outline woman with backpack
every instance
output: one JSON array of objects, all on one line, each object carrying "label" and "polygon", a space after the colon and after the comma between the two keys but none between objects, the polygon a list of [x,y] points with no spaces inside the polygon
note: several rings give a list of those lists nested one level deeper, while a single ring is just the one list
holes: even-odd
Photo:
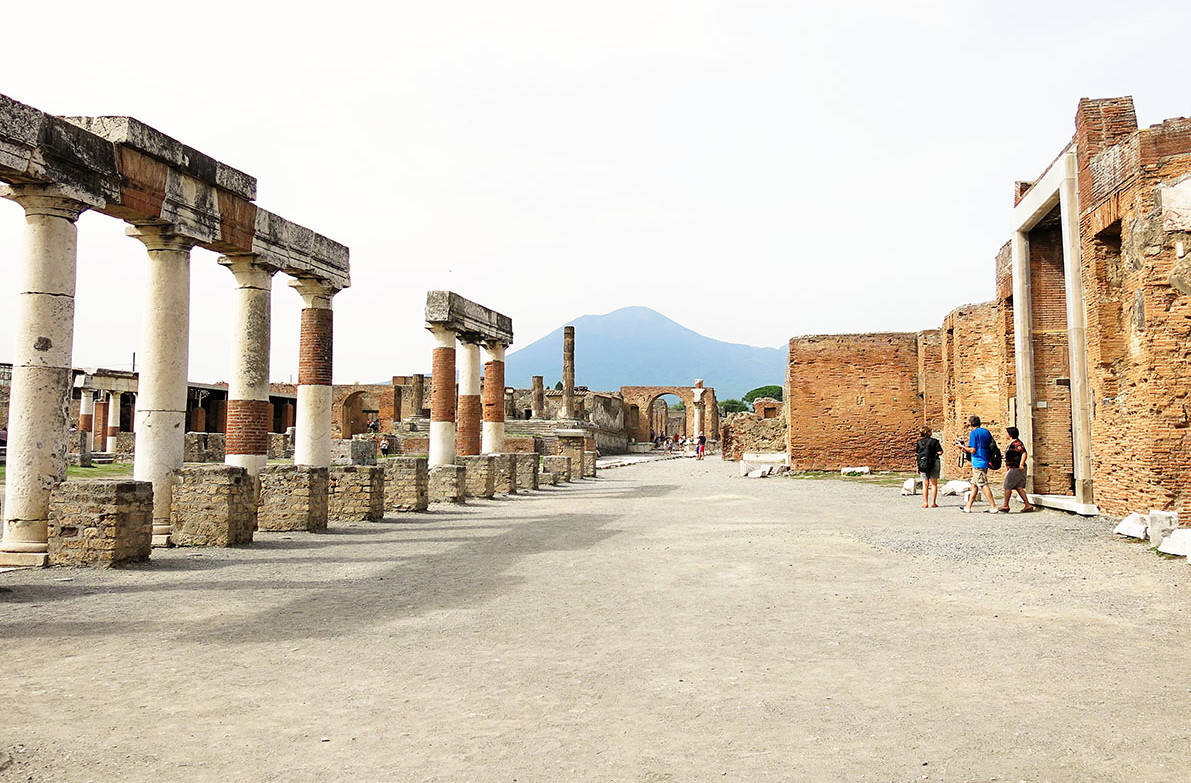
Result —
[{"label": "woman with backpack", "polygon": [[920,431],[920,438],[916,445],[916,458],[919,475],[923,483],[924,501],[921,508],[937,508],[938,486],[938,480],[941,474],[941,457],[943,450],[940,441],[934,438],[930,427],[923,427]]}]

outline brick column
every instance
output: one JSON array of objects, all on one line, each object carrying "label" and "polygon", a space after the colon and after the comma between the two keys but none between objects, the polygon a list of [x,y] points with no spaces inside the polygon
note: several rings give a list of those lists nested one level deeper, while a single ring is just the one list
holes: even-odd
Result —
[{"label": "brick column", "polygon": [[104,451],[106,447],[106,424],[108,404],[107,397],[94,401],[94,413],[91,424],[91,439],[93,451]]},{"label": "brick column", "polygon": [[105,432],[105,452],[114,453],[116,449],[118,436],[120,429],[122,392],[111,392],[108,399],[107,422]]},{"label": "brick column", "polygon": [[92,434],[94,418],[94,401],[95,391],[88,389],[82,389],[80,395],[80,411],[78,423],[78,430],[86,434],[88,451],[94,451],[94,443]]},{"label": "brick column", "polygon": [[420,417],[425,407],[425,379],[423,374],[413,374],[411,381],[411,410],[409,415],[412,417]]},{"label": "brick column", "polygon": [[544,382],[543,376],[532,376],[531,413],[532,418],[537,419],[545,418],[545,405]]},{"label": "brick column", "polygon": [[562,404],[558,419],[573,419],[575,415],[574,397],[575,361],[575,331],[573,326],[564,326],[563,353],[563,376],[562,380],[563,386]]},{"label": "brick column", "polygon": [[10,394],[3,532],[0,542],[0,565],[42,566],[48,562],[48,527],[50,492],[66,478],[67,404],[73,381],[72,361],[77,253],[77,217],[90,206],[55,186],[18,185],[0,188],[0,195],[13,199],[24,208],[26,247],[16,303],[16,324]]},{"label": "brick column", "polygon": [[147,224],[128,228],[127,233],[141,241],[148,249],[149,261],[145,317],[143,321],[142,352],[143,361],[138,381],[139,400],[134,463],[134,479],[153,483],[153,542],[156,547],[170,545],[173,472],[183,465],[186,420],[189,332],[190,282],[190,251],[196,241],[173,231],[170,225]]},{"label": "brick column", "polygon": [[456,456],[456,400],[455,387],[456,363],[455,332],[440,326],[432,324],[429,328],[436,341],[432,356],[432,377],[429,456],[430,468],[453,464]]},{"label": "brick column", "polygon": [[506,346],[498,342],[488,342],[485,347],[489,360],[484,367],[484,381],[482,391],[483,424],[482,435],[482,452],[486,454],[502,453],[504,449],[505,405],[505,356]]},{"label": "brick column", "polygon": [[481,446],[481,432],[482,406],[480,392],[480,364],[479,345],[473,337],[460,335],[457,425],[456,451],[458,455],[467,456],[479,455]]},{"label": "brick column", "polygon": [[254,477],[267,462],[269,435],[272,425],[272,410],[269,400],[271,298],[272,277],[276,269],[258,262],[254,255],[222,257],[219,262],[228,268],[235,277],[236,287],[234,310],[232,364],[226,408],[226,435],[225,464],[243,467]]},{"label": "brick column", "polygon": [[313,279],[297,279],[290,283],[302,297],[306,306],[301,312],[301,324],[295,453],[294,464],[318,467],[330,467],[331,431],[333,318],[331,299],[337,291],[326,282]]}]

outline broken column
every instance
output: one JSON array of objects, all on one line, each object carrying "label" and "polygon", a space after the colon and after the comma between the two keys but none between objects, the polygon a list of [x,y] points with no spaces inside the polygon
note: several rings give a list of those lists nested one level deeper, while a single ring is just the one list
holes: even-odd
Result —
[{"label": "broken column", "polygon": [[458,365],[459,374],[458,387],[456,453],[463,456],[479,455],[481,446],[481,431],[482,405],[480,391],[480,362],[479,343],[474,335],[461,335],[459,336]]},{"label": "broken column", "polygon": [[429,454],[429,466],[432,470],[439,466],[453,464],[456,454],[456,397],[455,390],[456,340],[454,331],[444,326],[432,324],[428,327],[434,337],[435,345],[432,355],[432,379]]},{"label": "broken column", "polygon": [[411,381],[411,417],[421,417],[425,406],[425,379],[423,374],[413,374]]},{"label": "broken column", "polygon": [[545,418],[545,404],[544,381],[543,376],[532,376],[531,414],[532,418],[537,419]]},{"label": "broken column", "polygon": [[502,452],[504,448],[505,408],[505,356],[506,346],[498,341],[489,341],[484,345],[489,359],[484,368],[483,401],[483,424],[481,449],[484,454],[493,454]]},{"label": "broken column", "polygon": [[571,419],[575,418],[574,395],[574,388],[575,368],[574,363],[575,331],[573,326],[564,326],[563,353],[562,405],[558,419]]},{"label": "broken column", "polygon": [[301,313],[301,321],[295,454],[295,464],[326,468],[330,466],[332,380],[333,316],[331,301],[336,291],[328,282],[310,278],[300,278],[290,282],[304,300],[305,307]]},{"label": "broken column", "polygon": [[0,565],[46,565],[47,559],[50,491],[66,478],[67,403],[73,382],[72,356],[77,249],[77,218],[93,204],[83,202],[82,196],[60,187],[36,185],[17,185],[1,189],[0,194],[18,202],[24,208],[26,221],[26,245],[20,292],[17,298],[16,335],[11,379],[3,531],[0,543]]},{"label": "broken column", "polygon": [[153,483],[153,545],[160,546],[170,545],[173,472],[183,465],[187,398],[190,290],[190,251],[196,240],[175,231],[172,225],[145,224],[128,227],[127,233],[141,241],[148,251],[149,265],[142,344],[143,363],[138,380],[139,401],[135,431],[134,479]]},{"label": "broken column", "polygon": [[236,283],[233,322],[232,364],[226,407],[226,428],[225,463],[245,468],[250,475],[256,476],[267,462],[269,437],[272,421],[272,410],[269,400],[270,338],[271,316],[271,284],[275,268],[258,262],[254,255],[223,257],[218,261],[233,273]]},{"label": "broken column", "polygon": [[117,442],[120,431],[121,408],[122,392],[113,391],[109,395],[107,411],[107,420],[105,430],[105,444],[104,451],[114,454],[117,448]]}]

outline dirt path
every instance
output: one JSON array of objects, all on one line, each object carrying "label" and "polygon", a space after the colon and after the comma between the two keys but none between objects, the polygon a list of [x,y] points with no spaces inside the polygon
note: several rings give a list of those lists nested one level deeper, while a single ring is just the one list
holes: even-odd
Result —
[{"label": "dirt path", "polygon": [[594,482],[372,524],[338,525],[327,535],[263,534],[250,549],[156,551],[151,566],[112,572],[47,570],[0,573],[0,779],[44,781],[610,780],[1133,781],[1187,780],[1191,773],[1191,568],[1112,537],[1103,525],[1054,512],[1026,515],[963,515],[950,508],[925,513],[891,489],[829,481],[735,479],[733,467],[713,459],[664,461],[610,471]]}]

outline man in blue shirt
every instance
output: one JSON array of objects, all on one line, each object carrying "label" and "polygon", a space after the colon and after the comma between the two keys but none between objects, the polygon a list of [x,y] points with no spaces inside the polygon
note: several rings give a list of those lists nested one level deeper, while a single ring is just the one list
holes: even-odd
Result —
[{"label": "man in blue shirt", "polygon": [[961,509],[964,513],[970,513],[978,492],[982,492],[990,505],[987,513],[997,513],[998,509],[988,480],[989,454],[993,441],[991,433],[981,425],[979,416],[970,416],[969,423],[972,428],[966,447],[960,445],[970,456],[972,467],[972,482],[973,488],[969,495],[966,505]]}]

